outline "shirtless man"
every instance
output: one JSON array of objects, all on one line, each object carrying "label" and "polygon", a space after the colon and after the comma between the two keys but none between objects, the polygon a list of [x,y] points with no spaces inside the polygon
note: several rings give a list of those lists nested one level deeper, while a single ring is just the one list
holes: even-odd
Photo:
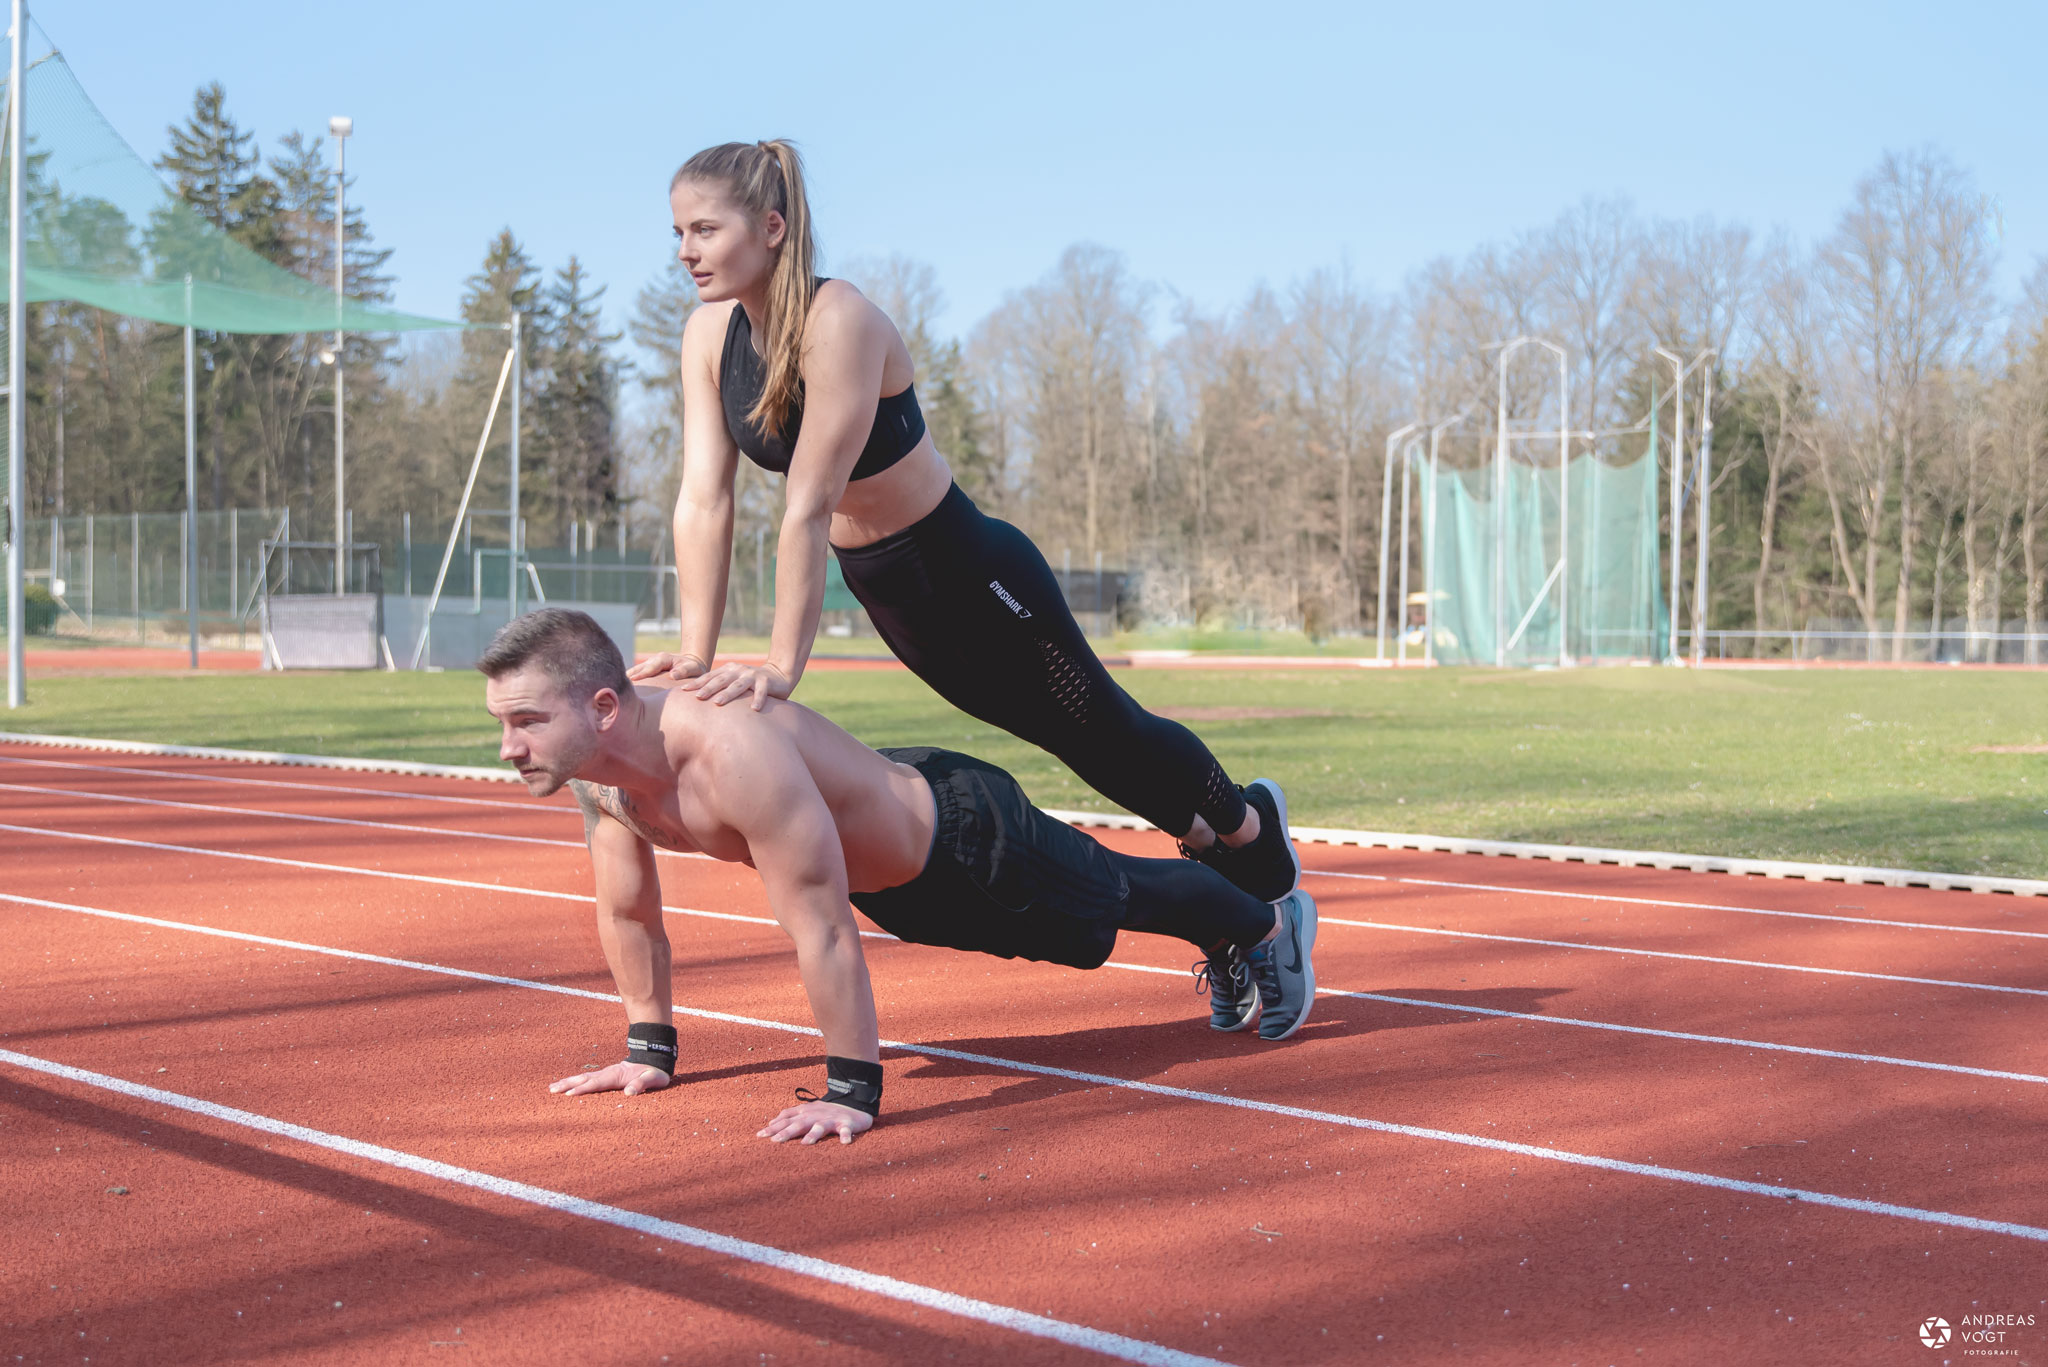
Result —
[{"label": "shirtless man", "polygon": [[679,1065],[654,845],[757,868],[775,918],[795,944],[799,973],[826,1046],[827,1092],[780,1112],[758,1135],[810,1144],[834,1132],[846,1143],[875,1123],[882,1090],[876,1011],[850,903],[902,940],[1092,968],[1106,961],[1120,928],[1181,937],[1203,952],[1196,979],[1211,990],[1212,1027],[1284,1040],[1301,1027],[1313,1002],[1314,902],[1297,890],[1273,905],[1257,901],[1199,862],[1123,856],[1036,809],[1006,772],[962,754],[923,748],[876,752],[803,705],[770,698],[762,709],[716,707],[685,688],[630,684],[618,649],[587,614],[545,607],[508,623],[480,658],[489,712],[501,723],[501,754],[540,798],[570,786],[582,808],[595,877],[598,933],[630,1023],[625,1061],[554,1082],[551,1091],[570,1096],[612,1090],[631,1095],[668,1086]]}]

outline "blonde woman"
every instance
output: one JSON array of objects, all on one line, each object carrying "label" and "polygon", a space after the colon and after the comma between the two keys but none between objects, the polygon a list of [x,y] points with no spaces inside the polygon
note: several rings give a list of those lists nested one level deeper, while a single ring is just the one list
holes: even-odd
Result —
[{"label": "blonde woman", "polygon": [[[698,696],[721,704],[789,697],[803,675],[819,624],[829,545],[846,582],[893,653],[959,709],[1051,752],[1098,792],[1180,838],[1184,850],[1289,919],[1300,866],[1287,835],[1285,795],[1270,779],[1239,788],[1189,729],[1143,710],[1109,675],[1089,646],[1041,552],[1015,527],[983,514],[957,485],[929,433],[915,397],[912,357],[892,321],[847,282],[817,278],[811,216],[796,148],[778,141],[716,145],[691,157],[672,178],[670,198],[678,250],[703,302],[686,324],[680,360],[685,406],[683,473],[673,523],[679,575],[680,648],[636,665],[632,677],[694,679]],[[774,621],[767,662],[714,664],[731,556],[734,476],[740,456],[787,478],[787,501],[777,544]],[[1219,940],[1196,971],[1212,993],[1212,1026],[1240,1031],[1257,1015],[1257,978],[1270,973],[1271,938],[1249,947]]]}]

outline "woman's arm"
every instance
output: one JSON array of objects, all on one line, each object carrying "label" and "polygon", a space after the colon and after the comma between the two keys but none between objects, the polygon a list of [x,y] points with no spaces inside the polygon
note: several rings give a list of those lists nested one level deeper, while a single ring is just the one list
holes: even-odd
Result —
[{"label": "woman's arm", "polygon": [[677,656],[657,655],[629,670],[629,677],[640,679],[668,673],[679,679],[705,674],[713,661],[727,593],[734,520],[734,479],[739,451],[725,425],[715,368],[730,310],[708,307],[696,309],[686,324],[679,361],[684,398],[683,469],[672,525],[678,575],[677,608],[681,633]]},{"label": "woman's arm", "polygon": [[757,710],[769,696],[788,697],[802,675],[812,651],[822,608],[830,520],[871,432],[892,335],[888,318],[849,286],[828,285],[820,295],[807,326],[802,371],[805,387],[804,418],[788,475],[786,506],[777,543],[776,598],[768,664],[759,669],[725,666],[702,680],[697,693],[721,704],[751,695]]}]

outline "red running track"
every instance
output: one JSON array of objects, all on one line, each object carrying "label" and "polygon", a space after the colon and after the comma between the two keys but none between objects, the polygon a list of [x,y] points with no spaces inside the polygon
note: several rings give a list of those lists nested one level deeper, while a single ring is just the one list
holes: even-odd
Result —
[{"label": "red running track", "polygon": [[[484,783],[0,747],[0,1152],[0,1350],[25,1362],[650,1362],[1813,1363],[2039,1361],[2048,1327],[2048,1164],[2038,1137],[2048,1116],[2048,907],[2015,898],[1305,846],[1323,919],[1316,1015],[1287,1045],[1213,1033],[1173,943],[1127,936],[1110,968],[1087,974],[869,939],[890,1083],[885,1124],[851,1147],[774,1148],[752,1134],[819,1067],[791,957],[749,870],[663,856],[688,1080],[643,1099],[550,1097],[547,1081],[613,1055],[621,1021],[596,944],[574,811]],[[2034,1316],[1986,1346],[1963,1341],[1974,1315]],[[1930,1352],[1918,1328],[1939,1314],[1952,1341]],[[1113,832],[1118,846],[1160,853],[1161,837]]]}]

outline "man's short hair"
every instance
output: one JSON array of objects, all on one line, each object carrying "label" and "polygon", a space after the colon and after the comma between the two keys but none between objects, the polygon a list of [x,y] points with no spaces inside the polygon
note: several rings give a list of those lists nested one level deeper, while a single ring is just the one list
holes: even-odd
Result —
[{"label": "man's short hair", "polygon": [[609,688],[622,697],[630,696],[631,686],[619,648],[597,622],[585,612],[545,606],[517,617],[499,630],[477,661],[476,668],[488,678],[496,679],[530,665],[536,665],[577,702],[585,702],[599,690]]}]

